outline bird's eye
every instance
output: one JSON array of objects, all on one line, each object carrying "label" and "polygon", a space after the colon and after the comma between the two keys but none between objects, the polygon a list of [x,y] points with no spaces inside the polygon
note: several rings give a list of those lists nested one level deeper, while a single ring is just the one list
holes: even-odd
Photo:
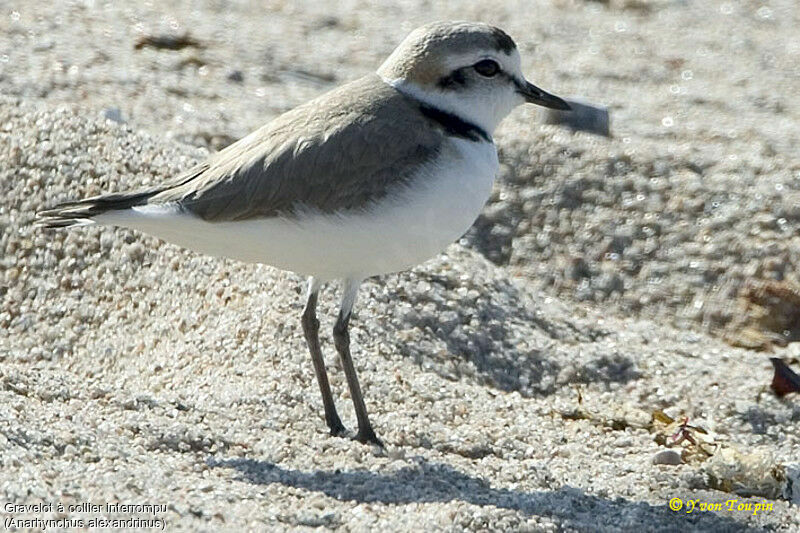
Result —
[{"label": "bird's eye", "polygon": [[497,62],[493,60],[489,59],[485,59],[480,61],[473,65],[473,67],[477,73],[485,77],[492,77],[500,72],[500,68]]}]

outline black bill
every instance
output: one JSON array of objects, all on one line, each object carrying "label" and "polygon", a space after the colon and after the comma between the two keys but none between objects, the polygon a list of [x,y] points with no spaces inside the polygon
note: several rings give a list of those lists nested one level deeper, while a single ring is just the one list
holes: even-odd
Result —
[{"label": "black bill", "polygon": [[572,108],[562,99],[556,96],[546,92],[526,81],[516,83],[518,92],[525,98],[526,102],[553,109],[567,111]]}]

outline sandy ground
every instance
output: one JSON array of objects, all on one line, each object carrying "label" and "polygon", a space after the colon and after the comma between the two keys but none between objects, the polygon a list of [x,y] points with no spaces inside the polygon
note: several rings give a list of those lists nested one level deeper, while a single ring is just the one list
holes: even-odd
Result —
[{"label": "sandy ground", "polygon": [[[45,526],[21,520],[160,519],[171,529],[518,530],[799,530],[798,395],[778,401],[766,388],[773,374],[766,350],[798,367],[800,227],[800,49],[798,12],[791,1],[750,4],[627,0],[432,4],[414,0],[397,4],[286,2],[106,3],[6,4],[0,7],[0,489],[6,527]],[[472,231],[443,255],[407,273],[371,280],[364,286],[353,325],[354,356],[374,424],[387,446],[385,452],[326,435],[318,392],[300,328],[301,280],[294,274],[200,256],[131,231],[92,228],[50,233],[31,228],[34,211],[63,200],[150,183],[186,168],[289,108],[375,68],[409,30],[429,20],[465,18],[499,24],[517,40],[529,78],[547,90],[609,106],[612,120],[610,139],[543,125],[534,108],[516,110],[496,134],[503,166],[492,200]],[[339,287],[328,287],[322,297],[323,341],[339,410],[351,430],[356,423],[330,337]],[[198,43],[178,51],[137,45],[144,36],[188,33]],[[653,457],[668,448],[680,452],[682,465],[653,465]],[[164,507],[119,511],[86,507],[110,502]],[[679,440],[681,419],[707,432],[685,429],[697,444]],[[678,512],[668,506],[672,497],[685,502]],[[40,502],[54,508],[14,508]],[[719,511],[699,509],[719,501]]]}]

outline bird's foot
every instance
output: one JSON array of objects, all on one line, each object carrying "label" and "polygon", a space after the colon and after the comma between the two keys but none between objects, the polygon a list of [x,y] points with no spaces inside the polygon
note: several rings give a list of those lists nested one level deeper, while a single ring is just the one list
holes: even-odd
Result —
[{"label": "bird's foot", "polygon": [[360,428],[354,439],[359,442],[363,444],[370,444],[375,445],[383,449],[385,447],[382,441],[377,437],[372,428],[368,426],[369,427],[364,428]]},{"label": "bird's foot", "polygon": [[337,416],[334,420],[329,420],[327,424],[330,430],[330,435],[334,437],[343,437],[347,436],[347,430],[341,421]]}]

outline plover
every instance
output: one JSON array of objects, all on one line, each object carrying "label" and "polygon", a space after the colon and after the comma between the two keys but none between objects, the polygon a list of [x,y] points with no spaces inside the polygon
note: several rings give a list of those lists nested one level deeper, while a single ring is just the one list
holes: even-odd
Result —
[{"label": "plover", "polygon": [[518,105],[526,102],[557,109],[570,108],[563,100],[544,91],[525,80],[516,44],[503,30],[483,23],[439,22],[416,28],[374,73],[342,86],[284,114],[181,175],[151,188],[103,195],[66,203],[39,213],[38,225],[53,228],[93,224],[132,228],[201,253],[269,265],[308,276],[307,299],[301,322],[323,400],[325,419],[332,435],[346,434],[335,407],[320,346],[316,305],[321,282],[343,280],[343,296],[333,335],[357,415],[357,441],[382,445],[370,423],[350,352],[348,326],[359,286],[367,277],[404,270],[435,256],[470,228],[488,198],[499,167],[492,135],[497,125]]}]

